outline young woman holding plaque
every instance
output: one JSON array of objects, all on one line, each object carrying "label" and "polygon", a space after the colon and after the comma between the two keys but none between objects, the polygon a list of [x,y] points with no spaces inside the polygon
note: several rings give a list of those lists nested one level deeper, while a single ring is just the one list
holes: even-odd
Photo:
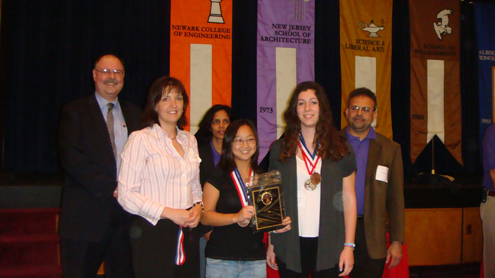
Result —
[{"label": "young woman holding plaque", "polygon": [[[238,120],[231,123],[226,131],[222,147],[222,156],[217,168],[212,172],[204,186],[204,201],[205,209],[201,221],[204,225],[215,226],[206,247],[206,277],[266,277],[265,246],[263,242],[264,233],[253,233],[252,228],[248,226],[255,212],[253,206],[248,205],[246,188],[259,170],[257,164],[259,145],[255,127],[249,120]],[[283,224],[288,225],[279,231],[281,233],[290,230],[290,219],[286,219]]]},{"label": "young woman holding plaque", "polygon": [[143,117],[144,129],[132,133],[123,151],[118,183],[118,200],[124,209],[133,214],[131,230],[130,230],[133,266],[137,278],[164,277],[199,277],[199,254],[197,229],[193,229],[198,225],[202,212],[202,194],[199,178],[199,164],[201,160],[199,156],[195,137],[183,129],[186,123],[185,113],[188,103],[188,98],[183,84],[177,79],[170,77],[161,77],[151,85]]},{"label": "young woman holding plaque", "polygon": [[322,87],[314,82],[303,82],[297,86],[290,99],[288,108],[283,115],[286,125],[283,137],[271,146],[269,170],[280,170],[282,178],[282,193],[284,197],[286,213],[293,218],[292,230],[284,234],[270,233],[269,244],[267,251],[267,264],[271,267],[279,270],[280,277],[335,277],[347,275],[352,269],[354,262],[353,251],[357,214],[355,192],[355,157],[351,147],[338,133],[332,122],[332,116],[327,98]]},{"label": "young woman holding plaque", "polygon": [[[200,182],[203,187],[207,178],[213,171],[218,163],[219,163],[222,152],[222,145],[226,129],[229,125],[232,119],[231,107],[217,104],[211,107],[205,114],[199,125],[199,129],[196,133],[195,136],[198,142],[198,149],[201,160],[200,167]],[[200,274],[201,278],[205,278],[205,265],[206,267],[205,251],[206,243],[210,236],[212,229],[211,227],[202,225],[197,226],[199,230]]]}]

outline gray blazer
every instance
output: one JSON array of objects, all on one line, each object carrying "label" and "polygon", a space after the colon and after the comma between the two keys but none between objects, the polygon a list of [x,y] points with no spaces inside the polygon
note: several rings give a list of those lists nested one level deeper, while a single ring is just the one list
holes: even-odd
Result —
[{"label": "gray blazer", "polygon": [[[328,159],[323,159],[321,171],[322,180],[321,185],[320,223],[319,232],[317,261],[316,270],[318,271],[335,267],[339,262],[340,254],[343,249],[345,240],[345,231],[342,192],[343,178],[352,174],[356,169],[355,155],[350,144],[346,143],[351,153],[337,162],[332,162]],[[281,172],[282,180],[282,186],[281,190],[287,216],[291,217],[292,223],[292,229],[285,233],[271,235],[271,241],[274,246],[274,251],[277,257],[286,264],[288,269],[297,272],[302,273],[300,253],[298,218],[297,193],[297,180],[296,157],[294,156],[284,162],[280,162],[279,159],[281,149],[281,138],[272,145],[270,153],[270,161],[269,170],[277,170]]]}]

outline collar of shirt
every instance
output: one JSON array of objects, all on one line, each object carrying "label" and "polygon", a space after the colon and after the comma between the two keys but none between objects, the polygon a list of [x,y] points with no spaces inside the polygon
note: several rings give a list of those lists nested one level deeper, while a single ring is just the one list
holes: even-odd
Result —
[{"label": "collar of shirt", "polygon": [[103,111],[107,111],[108,109],[107,103],[113,103],[116,109],[119,110],[120,110],[119,102],[117,97],[116,100],[112,102],[107,101],[107,100],[102,97],[96,92],[95,93],[96,99],[101,110]]},{"label": "collar of shirt", "polygon": [[[363,140],[363,141],[366,139],[370,140],[371,139],[376,139],[377,137],[377,135],[375,130],[372,125],[371,127],[370,125],[370,129],[367,135]],[[347,125],[346,130],[347,137],[350,142],[352,141],[356,141],[361,142],[360,138],[354,136],[349,133],[349,125],[348,127]]]},{"label": "collar of shirt", "polygon": [[[163,140],[168,140],[172,141],[173,140],[168,137],[168,133],[163,130],[159,125],[155,123],[152,128],[152,133],[154,133],[158,139]],[[187,146],[188,138],[185,131],[181,130],[176,127],[176,140],[183,146]],[[186,151],[185,148],[184,151]]]}]

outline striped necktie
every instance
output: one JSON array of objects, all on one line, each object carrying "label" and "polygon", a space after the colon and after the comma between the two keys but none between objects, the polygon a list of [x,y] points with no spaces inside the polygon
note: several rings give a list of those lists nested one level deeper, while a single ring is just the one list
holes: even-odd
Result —
[{"label": "striped necktie", "polygon": [[115,105],[112,103],[108,103],[107,106],[108,107],[107,120],[106,122],[108,131],[110,136],[111,143],[114,155],[115,161],[117,161],[117,152],[115,143],[114,124],[114,119],[112,111]]}]

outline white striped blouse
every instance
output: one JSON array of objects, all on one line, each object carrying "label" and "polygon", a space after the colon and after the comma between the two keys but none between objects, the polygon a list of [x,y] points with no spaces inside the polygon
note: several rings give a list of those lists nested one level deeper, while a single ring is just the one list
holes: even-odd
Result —
[{"label": "white striped blouse", "polygon": [[166,132],[161,129],[159,125],[154,125],[132,133],[129,138],[121,155],[122,160],[118,180],[118,201],[126,211],[143,217],[154,225],[160,220],[160,216],[164,208],[185,209],[193,206],[194,202],[202,201],[202,192],[199,177],[199,165],[201,161],[198,151],[196,138],[187,131],[177,130],[176,140],[182,147],[184,151],[184,158],[178,154]]}]

